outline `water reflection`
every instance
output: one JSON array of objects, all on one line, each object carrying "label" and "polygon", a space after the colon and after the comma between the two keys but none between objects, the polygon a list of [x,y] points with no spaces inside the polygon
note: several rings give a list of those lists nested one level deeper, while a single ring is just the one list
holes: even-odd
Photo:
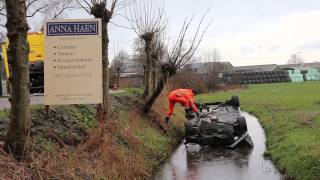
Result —
[{"label": "water reflection", "polygon": [[265,150],[265,133],[255,117],[243,112],[243,116],[247,119],[248,130],[254,143],[254,148],[240,148],[232,150],[221,148],[202,147],[195,145],[189,145],[186,148],[182,143],[167,163],[166,162],[155,177],[156,180],[211,180],[215,179],[230,180],[276,180],[281,179],[280,173],[276,170],[271,161],[263,158],[263,154]]}]

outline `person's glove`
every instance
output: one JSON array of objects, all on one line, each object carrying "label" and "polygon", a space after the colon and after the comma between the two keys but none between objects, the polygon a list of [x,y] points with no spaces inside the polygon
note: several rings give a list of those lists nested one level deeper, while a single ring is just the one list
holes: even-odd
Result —
[{"label": "person's glove", "polygon": [[187,119],[191,119],[195,117],[194,116],[193,112],[191,108],[187,108],[186,110],[185,108],[185,116]]},{"label": "person's glove", "polygon": [[168,124],[170,120],[170,118],[169,117],[165,117],[165,123]]}]

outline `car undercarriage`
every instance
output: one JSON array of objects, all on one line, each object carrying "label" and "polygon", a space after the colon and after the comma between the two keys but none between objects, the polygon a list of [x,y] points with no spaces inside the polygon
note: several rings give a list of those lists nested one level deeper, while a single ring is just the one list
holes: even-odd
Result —
[{"label": "car undercarriage", "polygon": [[185,124],[185,144],[194,143],[202,145],[219,146],[223,146],[227,147],[232,148],[242,145],[246,145],[252,147],[253,143],[248,133],[247,128],[246,120],[240,113],[240,108],[239,100],[238,96],[232,96],[231,99],[224,102],[214,102],[208,103],[198,104],[199,116],[190,116]]}]

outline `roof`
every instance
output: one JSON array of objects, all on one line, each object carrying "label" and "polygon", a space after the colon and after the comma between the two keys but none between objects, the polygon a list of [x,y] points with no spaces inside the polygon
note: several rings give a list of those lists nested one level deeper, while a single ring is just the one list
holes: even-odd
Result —
[{"label": "roof", "polygon": [[316,69],[320,69],[320,62],[312,62],[314,63],[310,63],[294,64],[288,64],[280,65],[279,64],[278,69],[291,69],[306,70],[315,68]]},{"label": "roof", "polygon": [[268,71],[272,71],[278,66],[275,64],[269,64],[265,65],[261,65],[245,66],[241,66],[233,67],[231,70],[231,72],[255,72]]},{"label": "roof", "polygon": [[202,63],[193,63],[187,64],[184,68],[185,71],[191,71],[195,74],[209,74],[207,73],[211,71],[221,72],[225,72],[229,71],[233,67],[231,63],[229,62],[206,62]]},{"label": "roof", "polygon": [[312,68],[316,69],[320,69],[320,62],[314,62],[312,63],[305,63],[301,65],[301,70],[314,69]]},{"label": "roof", "polygon": [[300,69],[301,65],[302,64],[286,64],[282,65],[278,65],[278,69]]}]

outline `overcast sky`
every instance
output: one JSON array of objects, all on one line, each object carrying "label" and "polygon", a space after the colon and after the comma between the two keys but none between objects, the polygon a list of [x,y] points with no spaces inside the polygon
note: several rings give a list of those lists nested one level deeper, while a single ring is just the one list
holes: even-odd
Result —
[{"label": "overcast sky", "polygon": [[[207,18],[208,23],[212,18],[213,22],[207,33],[197,54],[203,54],[215,48],[221,53],[222,61],[230,61],[234,66],[245,65],[268,64],[272,63],[281,64],[285,64],[293,53],[298,53],[308,62],[320,61],[320,0],[221,0],[164,0],[163,5],[169,20],[168,29],[168,35],[172,37],[177,34],[182,24],[185,17],[191,17],[194,12],[199,19],[210,6],[211,10]],[[132,50],[132,44],[136,35],[128,29],[120,28],[110,25],[111,56],[116,51],[124,49],[130,53]],[[84,18],[89,17],[86,13],[73,11],[66,14],[64,18]],[[113,20],[118,24],[125,25],[125,20],[119,17]]]}]

